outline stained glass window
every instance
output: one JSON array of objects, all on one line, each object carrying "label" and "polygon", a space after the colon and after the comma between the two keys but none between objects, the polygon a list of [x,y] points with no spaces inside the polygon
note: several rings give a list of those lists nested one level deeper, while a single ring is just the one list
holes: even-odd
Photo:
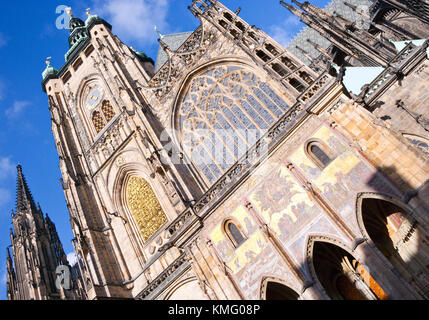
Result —
[{"label": "stained glass window", "polygon": [[115,113],[112,106],[109,101],[105,100],[102,105],[102,111],[105,117],[106,121],[106,122],[110,122],[114,117],[115,115]]},{"label": "stained glass window", "polygon": [[180,134],[180,141],[185,152],[200,171],[208,184],[212,184],[218,179],[253,146],[258,139],[290,108],[276,92],[252,72],[240,66],[224,66],[213,68],[194,78],[191,82],[178,112],[178,123]]},{"label": "stained glass window", "polygon": [[335,157],[333,156],[332,152],[326,144],[321,141],[317,140],[312,140],[306,143],[306,153],[309,158],[321,169],[323,170],[325,168],[333,161]]},{"label": "stained glass window", "polygon": [[327,154],[317,145],[316,144],[312,144],[310,147],[310,150],[316,159],[317,158],[322,165],[324,167],[328,166],[331,161],[331,160]]},{"label": "stained glass window", "polygon": [[94,111],[92,115],[92,121],[95,128],[98,134],[105,126],[105,123],[103,118],[100,113],[101,112],[95,111]]},{"label": "stained glass window", "polygon": [[239,229],[236,224],[235,224],[230,220],[225,223],[225,231],[235,247],[237,248],[238,247],[243,243],[247,240],[246,239]]},{"label": "stained glass window", "polygon": [[97,133],[100,133],[104,128],[115,116],[115,112],[112,105],[111,104],[108,100],[104,100],[100,107],[97,107],[95,111],[92,114],[92,121]]}]

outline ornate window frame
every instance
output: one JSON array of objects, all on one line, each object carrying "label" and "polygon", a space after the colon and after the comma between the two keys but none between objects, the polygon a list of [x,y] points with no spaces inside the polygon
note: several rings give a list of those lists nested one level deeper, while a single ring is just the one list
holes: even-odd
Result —
[{"label": "ornate window frame", "polygon": [[[323,170],[327,167],[335,160],[336,156],[332,149],[325,144],[322,140],[313,138],[313,139],[308,140],[304,145],[304,151],[307,156],[319,169]],[[311,151],[312,146],[316,146],[327,156],[329,160],[327,163],[323,163],[313,152],[312,149]]]},{"label": "ornate window frame", "polygon": [[[256,111],[258,116],[265,127],[258,126],[255,119],[243,111],[244,107],[240,105],[227,106],[234,115],[236,110],[232,111],[233,106],[240,114],[244,115],[243,119],[236,115],[235,120],[242,125],[247,121],[251,126],[244,125],[242,129],[248,130],[255,126],[260,129],[259,134],[263,135],[262,129],[268,130],[293,105],[293,97],[285,92],[277,82],[266,77],[266,72],[248,64],[248,62],[237,59],[219,59],[221,60],[212,61],[189,73],[182,83],[175,100],[171,116],[171,128],[174,130],[173,139],[175,143],[184,155],[184,158],[189,165],[194,176],[201,185],[207,188],[214,184],[228,169],[232,165],[241,158],[236,151],[241,149],[240,144],[233,141],[234,151],[227,147],[227,158],[237,158],[229,165],[219,165],[215,162],[209,163],[211,166],[205,166],[204,169],[209,172],[209,176],[203,172],[203,168],[197,164],[192,155],[185,151],[185,146],[183,142],[181,117],[180,113],[184,105],[192,87],[199,78],[203,77],[209,72],[217,70],[219,68],[237,68],[241,72],[252,74],[256,80],[262,83],[273,96],[272,97],[258,87],[254,87],[264,93],[271,104],[267,105],[261,103],[259,97],[255,100],[262,105],[263,110],[273,118],[268,121]],[[236,129],[236,127],[230,123],[234,122],[222,112],[219,112],[222,118],[222,129]],[[207,150],[206,146],[196,146],[197,149],[200,148],[207,158],[213,157]],[[253,87],[248,87],[247,90],[252,94]],[[207,140],[213,141],[212,137],[207,137]],[[278,110],[273,111],[274,105]],[[254,146],[249,144],[248,148]],[[219,122],[215,124],[219,127]],[[211,174],[212,178],[208,178]]]},{"label": "ornate window frame", "polygon": [[[97,75],[93,74],[87,77],[82,81],[78,90],[78,96],[77,111],[80,115],[83,122],[88,133],[88,137],[94,142],[118,116],[121,112],[116,106],[116,101],[112,95],[110,88],[106,85],[105,81]],[[99,85],[104,89],[103,95],[98,104],[89,111],[86,105],[86,99],[90,89],[90,88]],[[96,111],[100,114],[101,118],[104,122],[103,128],[98,132],[93,122],[93,115]],[[114,114],[113,117],[106,118],[105,114],[102,109],[102,104],[107,101],[109,103]]]},{"label": "ornate window frame", "polygon": [[404,132],[403,131],[402,135],[409,143],[424,153],[424,154],[429,155],[429,139],[423,137],[418,135]]},{"label": "ornate window frame", "polygon": [[[225,219],[223,223],[222,224],[222,230],[226,237],[228,239],[235,249],[237,249],[244,243],[248,240],[248,237],[241,226],[241,224],[236,221],[236,219],[230,217],[226,219]],[[233,224],[237,230],[242,238],[243,239],[236,239],[236,238],[229,228]]]}]

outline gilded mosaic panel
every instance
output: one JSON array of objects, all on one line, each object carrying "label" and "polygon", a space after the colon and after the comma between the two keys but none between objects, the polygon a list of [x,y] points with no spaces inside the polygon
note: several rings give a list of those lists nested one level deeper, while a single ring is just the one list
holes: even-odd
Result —
[{"label": "gilded mosaic panel", "polygon": [[304,146],[297,149],[289,159],[312,183],[321,193],[337,213],[339,213],[354,231],[359,235],[355,211],[355,201],[359,192],[378,192],[390,194],[394,194],[388,183],[380,174],[361,159],[354,153],[352,149],[348,146],[327,127],[323,126],[315,132],[311,138],[322,140],[328,146],[335,156],[335,158],[327,167],[322,170],[311,160],[305,152]]},{"label": "gilded mosaic panel", "polygon": [[168,220],[162,208],[151,187],[147,181],[140,177],[131,177],[128,182],[126,192],[126,198],[127,204],[145,241],[149,240]]},{"label": "gilded mosaic panel", "polygon": [[285,165],[281,166],[268,175],[255,189],[251,194],[249,198],[255,208],[263,218],[270,228],[275,231],[280,240],[285,244],[289,240],[304,226],[317,216],[321,212],[319,207],[310,199],[307,193],[297,182]]}]

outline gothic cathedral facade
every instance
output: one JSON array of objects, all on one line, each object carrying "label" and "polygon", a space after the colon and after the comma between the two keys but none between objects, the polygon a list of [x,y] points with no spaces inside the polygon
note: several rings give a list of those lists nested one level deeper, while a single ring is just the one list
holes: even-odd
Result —
[{"label": "gothic cathedral facade", "polygon": [[[49,65],[43,73],[43,90],[47,93],[52,119],[52,129],[59,156],[63,187],[75,236],[73,243],[87,299],[311,299],[429,299],[429,294],[429,96],[427,92],[429,73],[427,51],[429,34],[428,1],[338,1],[350,15],[357,14],[359,2],[370,2],[369,26],[358,27],[344,14],[321,9],[307,3],[282,4],[322,37],[324,42],[309,38],[291,49],[283,47],[261,30],[240,18],[239,11],[232,11],[216,0],[193,0],[190,9],[201,24],[194,32],[161,37],[157,65],[143,53],[129,47],[113,34],[111,25],[97,15],[89,15],[86,21],[72,16],[66,64],[59,70]],[[350,69],[381,66],[383,71],[357,94],[350,93],[342,82]],[[392,42],[407,41],[399,50]]]}]

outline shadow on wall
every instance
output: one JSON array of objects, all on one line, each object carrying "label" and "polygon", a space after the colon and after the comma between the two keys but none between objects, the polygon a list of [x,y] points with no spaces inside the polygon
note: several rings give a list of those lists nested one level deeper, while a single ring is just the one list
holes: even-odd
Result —
[{"label": "shadow on wall", "polygon": [[[429,179],[417,190],[413,189],[392,167],[379,168],[367,184],[375,192],[359,194],[357,201],[357,212],[360,228],[364,237],[361,241],[357,239],[357,245],[354,249],[344,246],[340,247],[338,243],[315,240],[312,246],[312,257],[306,262],[312,278],[307,280],[313,284],[312,289],[320,299],[347,300],[388,300],[411,299],[429,299],[429,236],[428,225],[429,204],[423,200],[429,198]],[[299,294],[282,284],[274,283],[268,283],[266,296],[267,300],[294,300],[299,299]],[[386,195],[386,190],[391,190],[393,185],[399,187],[401,196],[394,197]],[[394,184],[387,179],[387,175],[396,182]]]}]

